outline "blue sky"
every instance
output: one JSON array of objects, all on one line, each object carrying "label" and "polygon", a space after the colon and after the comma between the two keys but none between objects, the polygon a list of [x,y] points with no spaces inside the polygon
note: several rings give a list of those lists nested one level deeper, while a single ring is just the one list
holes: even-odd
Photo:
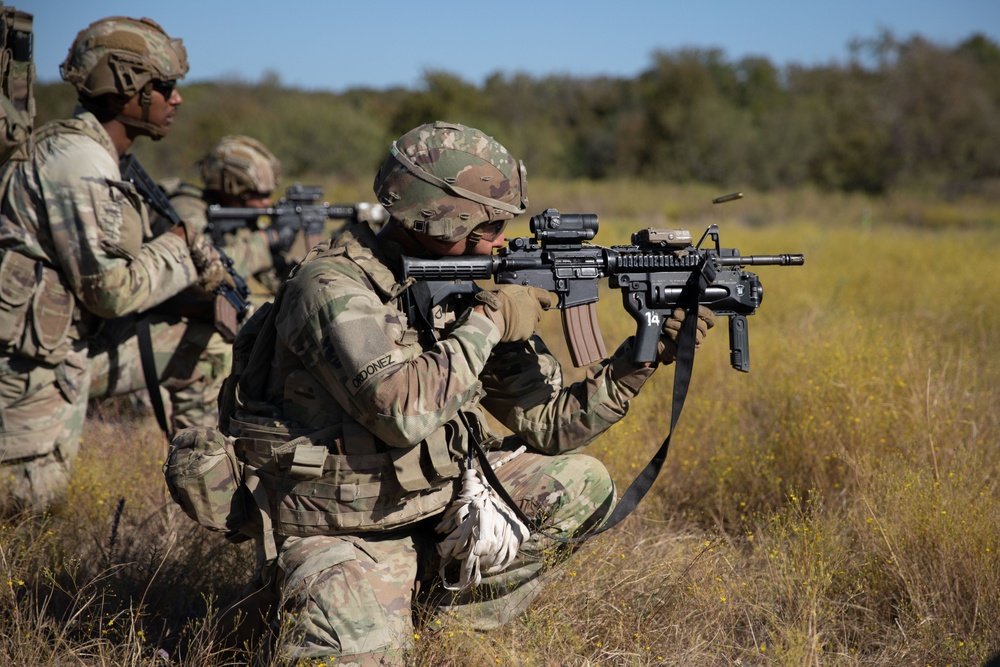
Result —
[{"label": "blue sky", "polygon": [[277,73],[284,84],[310,89],[344,90],[353,87],[418,86],[425,70],[444,70],[478,85],[491,73],[526,73],[536,77],[554,74],[634,76],[650,65],[653,51],[686,48],[717,48],[732,62],[746,56],[764,56],[780,67],[789,64],[812,65],[847,60],[851,39],[876,37],[883,28],[902,40],[918,34],[939,44],[952,45],[979,31],[1000,44],[1000,0],[755,0],[616,0],[605,2],[550,0],[493,2],[388,0],[360,2],[329,0],[159,0],[15,0],[8,3],[35,15],[35,61],[41,81],[59,80],[58,67],[78,31],[92,21],[109,15],[148,16],[160,22],[171,36],[184,38],[191,65],[188,81],[236,78],[254,83],[268,72]]}]

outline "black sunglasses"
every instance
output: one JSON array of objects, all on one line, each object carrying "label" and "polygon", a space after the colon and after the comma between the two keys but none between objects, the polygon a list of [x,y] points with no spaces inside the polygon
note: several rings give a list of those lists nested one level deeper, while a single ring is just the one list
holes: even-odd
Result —
[{"label": "black sunglasses", "polygon": [[165,100],[169,100],[171,98],[172,94],[176,87],[176,81],[158,81],[154,80],[152,83],[152,88],[163,96]]}]

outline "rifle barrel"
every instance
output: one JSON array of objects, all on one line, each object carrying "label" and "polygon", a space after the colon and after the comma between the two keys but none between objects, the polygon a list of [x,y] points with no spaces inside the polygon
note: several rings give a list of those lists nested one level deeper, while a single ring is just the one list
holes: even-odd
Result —
[{"label": "rifle barrel", "polygon": [[779,254],[777,255],[759,255],[741,256],[719,257],[715,259],[720,266],[772,265],[787,266],[795,266],[804,265],[804,254]]},{"label": "rifle barrel", "polygon": [[210,219],[243,219],[252,220],[261,216],[277,217],[288,216],[296,216],[304,213],[313,214],[321,214],[329,219],[351,219],[357,214],[357,206],[349,204],[313,204],[309,205],[281,203],[279,205],[265,208],[229,207],[211,206],[208,210]]}]

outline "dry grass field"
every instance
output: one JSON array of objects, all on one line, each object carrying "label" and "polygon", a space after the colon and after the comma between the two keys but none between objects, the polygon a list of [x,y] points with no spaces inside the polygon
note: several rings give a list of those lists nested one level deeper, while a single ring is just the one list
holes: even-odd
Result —
[{"label": "dry grass field", "polygon": [[[661,477],[636,513],[620,526],[588,542],[557,574],[527,615],[497,632],[476,633],[447,618],[428,618],[416,635],[413,665],[917,666],[979,666],[1000,650],[1000,313],[993,299],[994,268],[1000,253],[1000,197],[994,194],[948,202],[915,194],[873,199],[802,191],[749,196],[742,201],[712,207],[710,199],[724,192],[634,184],[532,183],[532,204],[601,215],[600,245],[624,243],[632,231],[649,226],[688,226],[697,237],[710,221],[720,225],[722,244],[749,254],[804,252],[805,267],[756,267],[765,289],[763,305],[749,321],[752,371],[745,375],[730,369],[724,319],[698,352],[689,396]],[[119,402],[102,405],[88,425],[68,505],[43,518],[7,517],[0,526],[0,665],[88,666],[172,664],[198,666],[246,664],[248,656],[223,656],[211,640],[218,607],[236,594],[250,573],[253,552],[247,545],[233,546],[193,524],[166,499],[160,471],[164,444],[152,419],[133,416]],[[669,425],[672,370],[660,369],[631,407],[630,414],[588,450],[606,463],[623,490],[659,446]],[[617,294],[605,291],[599,309],[604,338],[611,349],[632,331]],[[553,311],[543,322],[543,337],[563,355],[559,317]],[[327,190],[337,201],[371,197],[342,183]],[[507,236],[528,233],[523,220]]]}]

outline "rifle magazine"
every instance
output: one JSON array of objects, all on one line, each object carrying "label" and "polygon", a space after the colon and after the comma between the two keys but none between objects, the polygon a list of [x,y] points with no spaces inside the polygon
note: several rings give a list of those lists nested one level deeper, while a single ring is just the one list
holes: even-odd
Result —
[{"label": "rifle magazine", "polygon": [[601,335],[596,312],[596,303],[590,303],[565,308],[561,311],[564,334],[573,362],[576,367],[586,366],[606,358],[607,354],[602,335]]},{"label": "rifle magazine", "polygon": [[214,325],[216,329],[226,342],[231,343],[235,340],[236,335],[238,331],[238,323],[239,313],[228,297],[220,293],[215,295],[214,302]]}]

